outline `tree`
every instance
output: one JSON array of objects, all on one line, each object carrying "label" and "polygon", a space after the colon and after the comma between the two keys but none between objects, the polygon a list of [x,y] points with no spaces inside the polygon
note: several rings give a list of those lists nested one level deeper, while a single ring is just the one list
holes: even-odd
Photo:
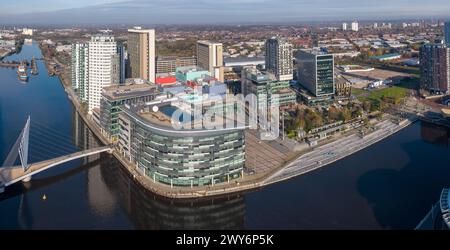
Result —
[{"label": "tree", "polygon": [[301,118],[300,118],[298,119],[297,120],[297,127],[298,129],[302,129],[304,130],[306,124],[305,119]]},{"label": "tree", "polygon": [[339,120],[339,113],[340,113],[336,108],[332,107],[330,107],[328,112],[328,116],[331,121],[334,121]]},{"label": "tree", "polygon": [[370,112],[371,110],[371,102],[367,101],[364,101],[363,104],[363,108],[366,112]]},{"label": "tree", "polygon": [[352,118],[356,118],[361,116],[363,112],[363,108],[361,106],[357,106],[353,111],[352,114]]},{"label": "tree", "polygon": [[350,113],[349,109],[345,108],[340,112],[339,117],[340,115],[340,120],[346,122],[350,120],[351,118],[351,111]]}]

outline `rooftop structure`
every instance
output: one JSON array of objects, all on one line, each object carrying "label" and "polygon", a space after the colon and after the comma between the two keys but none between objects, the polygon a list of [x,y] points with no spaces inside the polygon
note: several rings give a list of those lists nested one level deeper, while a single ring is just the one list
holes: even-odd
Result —
[{"label": "rooftop structure", "polygon": [[160,94],[160,92],[156,86],[145,83],[141,84],[130,84],[128,83],[124,85],[116,85],[104,88],[102,92],[102,98],[100,104],[99,114],[100,125],[102,128],[102,132],[109,138],[116,141],[120,129],[118,121],[118,117],[122,110],[123,105],[133,105],[145,103],[156,99]]},{"label": "rooftop structure", "polygon": [[176,69],[176,79],[181,82],[183,83],[187,83],[189,81],[193,81],[193,80],[211,75],[210,72],[199,67],[195,66],[188,66],[184,67],[180,67]]},{"label": "rooftop structure", "polygon": [[274,75],[269,73],[265,73],[260,71],[254,67],[248,67],[243,70],[241,82],[242,86],[241,88],[245,96],[252,94],[256,96],[260,107],[264,106],[269,107],[271,106],[272,102],[275,102],[281,107],[287,106],[296,103],[296,94],[290,87],[289,81],[278,81]]},{"label": "rooftop structure", "polygon": [[108,87],[103,88],[102,95],[110,100],[128,99],[139,96],[158,93],[157,87],[154,85],[150,85],[145,83],[143,84],[130,84],[128,83],[124,85],[115,85]]}]

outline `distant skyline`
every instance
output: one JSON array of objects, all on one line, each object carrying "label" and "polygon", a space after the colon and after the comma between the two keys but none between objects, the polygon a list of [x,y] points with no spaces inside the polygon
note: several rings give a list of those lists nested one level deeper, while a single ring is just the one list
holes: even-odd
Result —
[{"label": "distant skyline", "polygon": [[62,25],[73,24],[191,24],[268,23],[292,23],[309,21],[366,20],[421,18],[450,18],[450,3],[446,0],[377,0],[286,0],[224,0],[220,1],[210,0],[81,0],[74,1],[60,0],[13,0],[2,0],[0,11],[0,24],[23,24],[30,23],[39,25],[50,24]]}]

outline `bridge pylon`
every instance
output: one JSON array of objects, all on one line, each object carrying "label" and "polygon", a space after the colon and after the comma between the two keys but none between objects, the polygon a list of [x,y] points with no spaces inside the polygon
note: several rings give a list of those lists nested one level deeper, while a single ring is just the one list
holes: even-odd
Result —
[{"label": "bridge pylon", "polygon": [[30,116],[29,116],[26,123],[21,135],[21,139],[19,149],[19,155],[22,167],[23,167],[24,171],[27,171],[29,167],[28,160],[29,139],[30,121]]},{"label": "bridge pylon", "polygon": [[[16,161],[18,156],[19,156],[22,168],[24,172],[27,171],[30,166],[28,162],[29,141],[30,125],[30,116],[28,116],[26,123],[20,134],[7,156],[3,163],[2,167],[12,167]],[[4,189],[4,182],[2,182],[2,176],[0,176],[0,194]]]}]

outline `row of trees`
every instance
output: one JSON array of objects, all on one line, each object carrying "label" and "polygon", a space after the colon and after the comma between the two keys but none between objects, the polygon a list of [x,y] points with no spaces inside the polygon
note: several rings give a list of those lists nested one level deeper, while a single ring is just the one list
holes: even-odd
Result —
[{"label": "row of trees", "polygon": [[353,119],[360,117],[363,112],[363,106],[355,103],[349,103],[347,106],[338,108],[336,107],[331,107],[327,109],[314,110],[309,108],[303,109],[298,108],[294,111],[288,113],[290,114],[285,118],[285,129],[290,135],[294,131],[302,130],[309,133],[312,129],[317,128],[322,126],[340,121],[347,122]]}]

